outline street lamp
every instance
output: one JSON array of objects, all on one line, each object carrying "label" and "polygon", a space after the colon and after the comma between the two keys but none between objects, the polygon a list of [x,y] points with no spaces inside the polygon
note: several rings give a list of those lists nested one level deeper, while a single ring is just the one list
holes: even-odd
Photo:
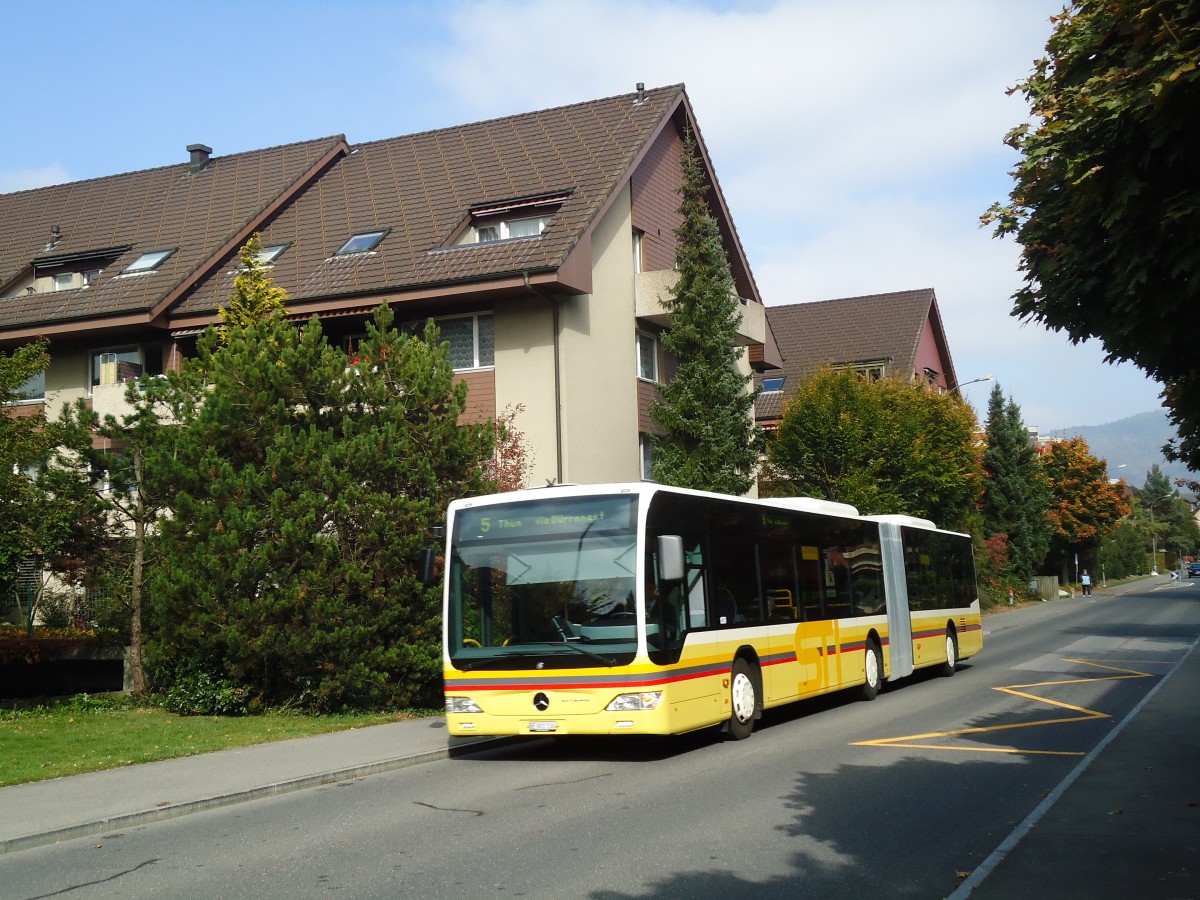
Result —
[{"label": "street lamp", "polygon": [[1154,504],[1159,501],[1166,499],[1172,496],[1171,492],[1155,498],[1145,498],[1144,502],[1148,505],[1150,516],[1150,520],[1152,539],[1152,568],[1151,575],[1155,576],[1159,575],[1157,566],[1158,560],[1157,555],[1158,551],[1157,544],[1157,537],[1154,522]]},{"label": "street lamp", "polygon": [[956,384],[950,393],[958,393],[961,397],[961,389],[968,385],[976,383],[994,380],[994,375],[989,374],[971,380],[969,381]]}]

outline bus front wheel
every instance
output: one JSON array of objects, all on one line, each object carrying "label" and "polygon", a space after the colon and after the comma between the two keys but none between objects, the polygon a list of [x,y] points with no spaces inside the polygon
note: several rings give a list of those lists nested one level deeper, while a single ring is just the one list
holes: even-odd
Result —
[{"label": "bus front wheel", "polygon": [[746,739],[752,732],[758,703],[756,684],[751,666],[745,659],[739,657],[732,665],[730,689],[731,713],[726,728],[726,733],[734,740]]},{"label": "bus front wheel", "polygon": [[872,639],[867,644],[865,652],[864,667],[865,681],[862,688],[862,696],[866,701],[874,700],[879,693],[882,685],[883,673],[882,655],[878,644]]}]

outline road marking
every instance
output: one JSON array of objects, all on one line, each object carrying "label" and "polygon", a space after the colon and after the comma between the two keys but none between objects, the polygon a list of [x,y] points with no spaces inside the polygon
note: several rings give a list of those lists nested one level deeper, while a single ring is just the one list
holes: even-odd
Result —
[{"label": "road marking", "polygon": [[1118,673],[1113,675],[1056,680],[996,687],[992,689],[1077,714],[1033,721],[1000,725],[984,726],[854,742],[851,746],[897,747],[932,750],[1030,755],[1083,756],[1085,751],[1055,751],[973,745],[961,746],[927,743],[922,742],[940,739],[1109,718],[1109,714],[1030,693],[1031,689],[1152,677],[1151,673],[1109,665],[1098,661],[1078,658],[1067,658],[1062,661]]}]

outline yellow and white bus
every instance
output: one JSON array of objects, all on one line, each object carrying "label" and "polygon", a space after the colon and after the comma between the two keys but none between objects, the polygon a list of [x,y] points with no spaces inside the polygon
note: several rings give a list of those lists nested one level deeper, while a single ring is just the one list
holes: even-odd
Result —
[{"label": "yellow and white bus", "polygon": [[982,632],[970,538],[909,516],[861,516],[850,506],[805,498],[754,500],[641,483],[554,487],[458,500],[449,507],[443,616],[447,727],[452,735],[676,734],[722,724],[732,738],[747,738],[764,709],[855,686],[871,700],[886,681],[935,665],[946,674],[982,648]]}]

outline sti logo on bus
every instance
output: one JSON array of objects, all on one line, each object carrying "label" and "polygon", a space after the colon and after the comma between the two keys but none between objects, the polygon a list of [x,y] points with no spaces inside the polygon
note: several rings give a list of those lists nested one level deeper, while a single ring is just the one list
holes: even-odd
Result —
[{"label": "sti logo on bus", "polygon": [[533,704],[538,711],[545,711],[550,705],[549,699],[545,693],[538,692],[533,699]]}]

